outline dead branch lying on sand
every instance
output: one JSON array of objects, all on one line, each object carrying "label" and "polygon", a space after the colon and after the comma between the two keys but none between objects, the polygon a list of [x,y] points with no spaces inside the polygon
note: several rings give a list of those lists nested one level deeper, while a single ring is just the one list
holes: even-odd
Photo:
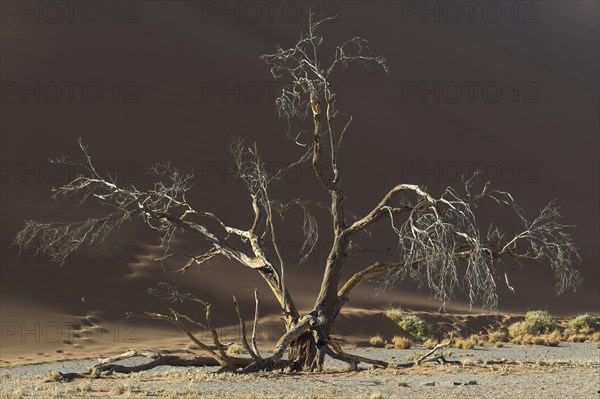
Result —
[{"label": "dead branch lying on sand", "polygon": [[[188,367],[220,367],[216,373],[227,371],[238,373],[279,370],[284,371],[291,369],[293,363],[281,358],[285,350],[285,344],[294,338],[289,334],[284,335],[274,350],[273,355],[265,359],[260,356],[255,344],[251,348],[245,336],[245,326],[236,302],[236,310],[240,316],[240,321],[243,325],[243,336],[244,347],[252,357],[248,358],[233,357],[225,354],[227,358],[226,362],[231,368],[223,367],[223,360],[213,356],[199,356],[187,358],[171,355],[162,355],[158,352],[148,351],[130,350],[119,355],[105,358],[101,358],[84,373],[55,373],[51,381],[60,381],[69,382],[75,379],[90,378],[100,378],[118,373],[127,374],[149,370],[159,366]],[[328,340],[323,352],[336,360],[344,361],[350,365],[349,371],[360,371],[359,364],[364,363],[383,368],[406,368],[418,366],[425,362],[437,362],[441,364],[452,364],[463,365],[460,361],[447,360],[443,355],[442,350],[453,343],[453,339],[451,335],[449,341],[439,344],[427,353],[412,362],[396,364],[346,353],[335,340]],[[149,362],[130,366],[115,363],[123,360],[137,357],[153,359]],[[503,364],[508,362],[505,358],[493,364]],[[434,356],[439,351],[438,355]]]},{"label": "dead branch lying on sand", "polygon": [[[169,308],[171,315],[145,312],[141,315],[130,315],[136,317],[162,320],[173,324],[186,334],[191,341],[201,350],[207,352],[209,356],[199,356],[187,358],[171,355],[162,355],[158,352],[133,350],[114,356],[100,359],[84,373],[54,373],[52,381],[71,381],[78,378],[99,378],[116,373],[128,374],[152,369],[159,366],[192,367],[219,367],[217,373],[225,372],[244,373],[279,370],[284,371],[296,371],[295,362],[283,358],[290,345],[307,333],[318,335],[319,320],[310,314],[300,318],[297,324],[281,337],[269,357],[262,357],[256,343],[256,329],[259,312],[259,297],[255,289],[255,301],[254,324],[251,342],[248,339],[247,330],[237,298],[233,296],[234,307],[240,324],[242,345],[250,356],[249,358],[234,357],[229,355],[220,340],[217,331],[212,322],[211,305],[205,301],[192,296],[186,298],[205,306],[205,322],[200,322]],[[414,361],[408,363],[396,364],[346,353],[337,342],[329,337],[323,340],[320,349],[322,355],[347,363],[351,371],[358,371],[360,362],[383,368],[404,368],[417,366],[426,361],[436,361],[442,364],[462,364],[457,361],[449,361],[444,358],[442,351],[454,342],[452,334],[447,342],[438,344],[430,351]],[[211,332],[214,349],[201,341],[187,328],[184,322],[200,327]],[[129,366],[115,363],[123,360],[138,357],[151,359],[150,362]],[[433,356],[439,351],[439,355]]]},{"label": "dead branch lying on sand", "polygon": [[[448,360],[444,357],[442,352],[444,348],[449,346],[454,343],[453,335],[451,333],[450,338],[447,342],[438,344],[432,349],[427,353],[422,356],[413,362],[405,363],[397,365],[397,367],[401,367],[403,368],[416,366],[420,365],[423,361],[435,361],[441,364],[455,364],[462,365],[461,361],[452,360]],[[430,357],[439,351],[440,353],[436,357]]]}]

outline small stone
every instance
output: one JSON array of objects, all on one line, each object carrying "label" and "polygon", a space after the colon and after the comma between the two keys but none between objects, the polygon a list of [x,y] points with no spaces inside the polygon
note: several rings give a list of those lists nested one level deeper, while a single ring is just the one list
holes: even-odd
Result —
[{"label": "small stone", "polygon": [[477,381],[475,380],[469,380],[462,385],[478,385]]},{"label": "small stone", "polygon": [[424,382],[420,383],[420,386],[435,386],[435,382],[431,381],[427,381],[429,382]]}]

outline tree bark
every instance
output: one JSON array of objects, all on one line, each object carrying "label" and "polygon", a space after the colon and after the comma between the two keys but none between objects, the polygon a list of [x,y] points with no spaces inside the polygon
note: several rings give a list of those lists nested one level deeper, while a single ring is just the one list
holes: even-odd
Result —
[{"label": "tree bark", "polygon": [[314,336],[310,330],[298,337],[295,341],[291,343],[288,349],[288,358],[291,363],[291,371],[317,371],[317,365],[316,361],[317,355],[317,348]]}]

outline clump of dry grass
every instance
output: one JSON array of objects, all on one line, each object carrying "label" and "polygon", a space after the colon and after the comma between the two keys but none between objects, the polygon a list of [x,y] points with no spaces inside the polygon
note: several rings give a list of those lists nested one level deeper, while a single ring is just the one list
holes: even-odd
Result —
[{"label": "clump of dry grass", "polygon": [[407,387],[409,386],[407,381],[403,380],[399,380],[397,383],[397,386],[400,387]]},{"label": "clump of dry grass", "polygon": [[374,347],[381,348],[385,347],[386,343],[385,339],[380,335],[376,335],[376,336],[371,337],[369,341],[370,345]]},{"label": "clump of dry grass", "polygon": [[121,395],[125,393],[126,392],[126,388],[124,384],[122,383],[117,383],[113,388],[112,392],[116,394],[117,395]]},{"label": "clump of dry grass", "polygon": [[561,333],[557,330],[556,330],[552,332],[543,336],[544,342],[545,345],[550,346],[558,346],[562,338],[562,337]]},{"label": "clump of dry grass", "polygon": [[417,352],[415,353],[406,357],[407,361],[412,361],[416,360],[420,358],[425,354]]},{"label": "clump of dry grass", "polygon": [[529,330],[525,321],[520,321],[522,322],[517,322],[510,325],[508,330],[508,334],[511,339],[512,343],[518,344],[522,343],[524,337],[529,334]]},{"label": "clump of dry grass", "polygon": [[480,334],[470,335],[469,339],[476,343],[476,346],[481,346],[481,347],[485,346],[485,340],[483,335]]},{"label": "clump of dry grass", "polygon": [[371,394],[370,399],[384,399],[383,393],[382,395],[380,392],[375,392]]},{"label": "clump of dry grass", "polygon": [[506,342],[507,338],[507,333],[503,331],[492,331],[488,333],[487,338],[488,342],[492,343],[493,344],[500,342],[500,343],[505,342]]},{"label": "clump of dry grass", "polygon": [[567,340],[569,342],[585,342],[588,338],[588,336],[584,334],[580,333],[574,333],[568,335]]},{"label": "clump of dry grass", "polygon": [[84,394],[88,392],[94,392],[91,381],[87,381],[83,383],[76,386],[76,389],[78,393],[82,393]]},{"label": "clump of dry grass", "polygon": [[470,336],[468,339],[459,339],[455,342],[454,346],[459,349],[472,349],[475,347],[476,343]]},{"label": "clump of dry grass", "polygon": [[550,333],[538,335],[529,334],[525,334],[515,335],[512,339],[513,344],[531,345],[535,345],[558,346],[563,338],[561,333],[557,330]]},{"label": "clump of dry grass", "polygon": [[4,389],[0,390],[0,398],[5,399],[22,399],[25,395],[25,391],[21,388],[16,387],[11,390]]},{"label": "clump of dry grass", "polygon": [[435,348],[438,344],[439,343],[437,339],[427,339],[423,344],[427,349],[431,349]]},{"label": "clump of dry grass", "polygon": [[242,345],[236,343],[232,343],[227,349],[227,354],[230,355],[234,355],[246,353]]},{"label": "clump of dry grass", "polygon": [[406,337],[394,336],[392,341],[395,349],[409,349],[412,345],[412,341]]},{"label": "clump of dry grass", "polygon": [[505,344],[501,341],[496,341],[495,344],[496,347],[499,348],[503,347],[504,345]]}]

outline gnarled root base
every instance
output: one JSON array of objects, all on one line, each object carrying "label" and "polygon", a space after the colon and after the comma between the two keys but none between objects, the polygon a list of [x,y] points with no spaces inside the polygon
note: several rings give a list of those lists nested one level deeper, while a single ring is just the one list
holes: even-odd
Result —
[{"label": "gnarled root base", "polygon": [[[329,340],[319,350],[309,333],[298,337],[289,348],[290,360],[271,357],[267,358],[248,358],[230,357],[231,367],[223,366],[216,358],[205,356],[186,358],[170,355],[161,355],[155,352],[145,351],[129,351],[117,356],[101,359],[84,373],[58,373],[58,381],[70,381],[77,378],[99,378],[116,373],[126,374],[148,370],[160,366],[191,367],[221,367],[217,372],[235,372],[246,373],[279,370],[286,372],[311,371],[322,371],[322,364],[319,360],[319,352],[332,358],[348,363],[351,371],[357,371],[360,363],[370,364],[376,367],[386,368],[390,367],[403,368],[418,366],[424,362],[434,361],[443,364],[462,364],[461,362],[448,360],[440,353],[434,356],[437,352],[450,345],[452,341],[440,344],[418,359],[412,362],[391,365],[387,362],[345,353],[337,342]],[[152,359],[150,362],[132,366],[117,364],[115,362],[134,357],[144,357]]]}]

